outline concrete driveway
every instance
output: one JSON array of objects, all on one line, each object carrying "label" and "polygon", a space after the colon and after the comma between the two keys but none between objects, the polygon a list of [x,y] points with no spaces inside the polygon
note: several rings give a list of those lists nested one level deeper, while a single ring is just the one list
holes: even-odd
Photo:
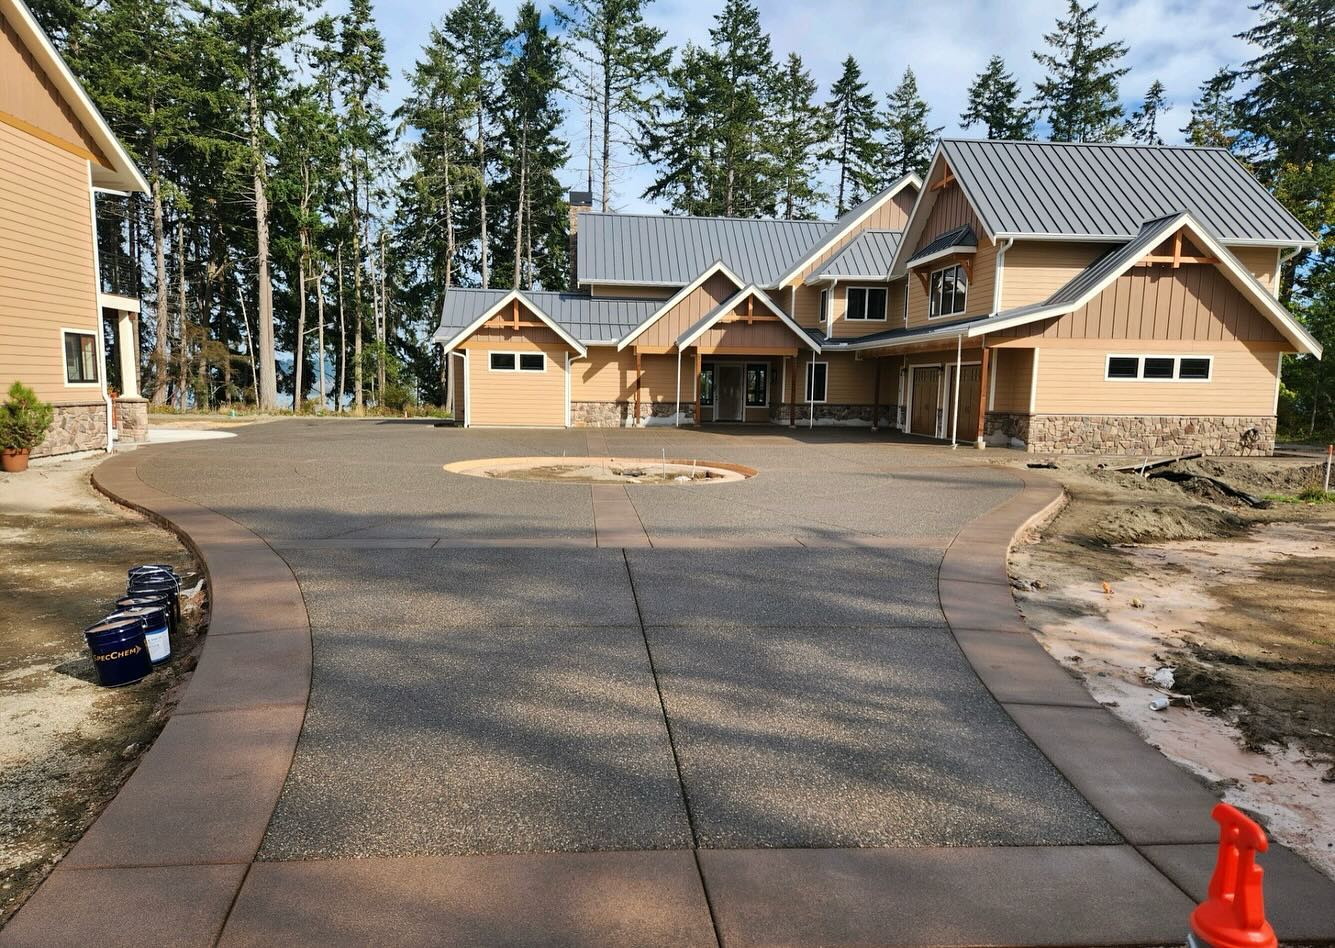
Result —
[{"label": "concrete driveway", "polygon": [[[134,472],[164,510],[181,499],[206,510],[219,575],[247,577],[248,560],[229,561],[227,531],[251,530],[289,566],[309,618],[313,661],[306,715],[276,807],[245,875],[215,883],[199,855],[201,885],[217,886],[215,928],[223,945],[279,942],[437,944],[1167,943],[1179,938],[1212,861],[1211,795],[1114,722],[1017,627],[1002,560],[1025,479],[976,452],[850,430],[463,431],[401,421],[292,421],[242,428],[237,438],[138,451],[117,476],[129,491]],[[697,458],[750,465],[759,475],[732,485],[615,487],[476,479],[443,471],[450,460],[534,454]],[[1278,869],[1297,880],[1291,908],[1310,930],[1311,879],[1286,861]],[[74,867],[121,865],[96,835]],[[244,634],[221,635],[217,655],[240,655]],[[132,863],[149,867],[180,861],[173,851]],[[225,603],[214,622],[243,628]],[[979,550],[953,542],[966,527]]]}]

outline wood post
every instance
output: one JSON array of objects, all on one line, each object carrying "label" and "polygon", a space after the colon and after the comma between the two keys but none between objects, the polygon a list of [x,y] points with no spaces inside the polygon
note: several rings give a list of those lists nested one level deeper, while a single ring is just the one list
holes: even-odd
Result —
[{"label": "wood post", "polygon": [[700,427],[702,418],[701,409],[701,401],[702,393],[701,389],[702,355],[699,346],[695,346],[695,396],[693,426]]},{"label": "wood post", "polygon": [[875,362],[873,406],[873,413],[871,421],[871,431],[876,432],[879,428],[879,415],[880,403],[882,359],[877,358]]},{"label": "wood post", "polygon": [[1174,234],[1173,241],[1173,261],[1172,265],[1174,269],[1179,268],[1181,264],[1182,254],[1182,233],[1180,229]]},{"label": "wood post", "polygon": [[798,366],[799,366],[797,355],[788,360],[791,364],[791,371],[788,373],[789,377],[789,425],[792,429],[796,427],[796,397]]},{"label": "wood post", "polygon": [[513,330],[518,331],[520,327],[519,314],[519,303],[517,298],[512,301],[512,310]]},{"label": "wood post", "polygon": [[988,408],[988,398],[990,390],[990,383],[989,379],[992,369],[990,357],[990,350],[984,341],[981,348],[980,377],[980,389],[976,438],[976,446],[980,448],[985,445],[985,421]]},{"label": "wood post", "polygon": [[635,412],[633,426],[640,426],[642,422],[641,417],[641,397],[642,375],[641,353],[638,347],[634,348],[636,374],[634,400],[634,408]]}]

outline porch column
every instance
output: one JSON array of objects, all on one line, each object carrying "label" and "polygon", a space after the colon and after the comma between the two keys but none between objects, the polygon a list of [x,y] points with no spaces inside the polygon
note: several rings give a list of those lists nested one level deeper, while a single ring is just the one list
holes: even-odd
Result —
[{"label": "porch column", "polygon": [[880,394],[881,388],[881,374],[882,360],[877,358],[875,362],[873,407],[873,413],[871,421],[871,432],[878,432],[879,424]]},{"label": "porch column", "polygon": [[138,371],[138,343],[137,320],[133,311],[117,310],[117,337],[121,379],[121,396],[127,398],[139,398]]},{"label": "porch column", "polygon": [[639,426],[642,424],[641,415],[641,400],[642,372],[641,353],[638,347],[634,347],[636,376],[634,398],[634,415],[633,426]]},{"label": "porch column", "polygon": [[988,402],[990,387],[990,373],[992,369],[990,361],[990,350],[983,339],[982,343],[980,369],[980,387],[977,428],[976,448],[981,450],[986,447],[985,419],[989,407]]},{"label": "porch column", "polygon": [[702,393],[701,389],[702,355],[699,346],[695,346],[695,362],[694,389],[695,393],[693,426],[697,427],[701,425],[701,405]]},{"label": "porch column", "polygon": [[789,384],[789,428],[796,428],[796,398],[798,358],[795,354],[793,357],[786,359],[786,366],[791,368],[788,372]]}]

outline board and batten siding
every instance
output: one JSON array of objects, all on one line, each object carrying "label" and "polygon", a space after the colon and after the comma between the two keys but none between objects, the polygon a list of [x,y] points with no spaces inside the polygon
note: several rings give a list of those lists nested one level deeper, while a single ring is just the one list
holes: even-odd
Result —
[{"label": "board and batten siding", "polygon": [[944,259],[927,263],[908,272],[908,327],[913,328],[928,325],[941,325],[992,313],[996,247],[986,238],[986,232],[959,185],[953,182],[939,193],[912,253],[916,253],[942,234],[968,224],[977,236],[977,251],[970,255],[972,261],[964,313],[948,317],[928,318],[928,293],[918,274],[930,275],[932,271],[948,265],[951,261]]},{"label": "board and batten siding", "polygon": [[678,338],[708,313],[741,290],[730,278],[721,273],[715,273],[674,306],[651,323],[632,341],[631,346],[665,348],[674,346]]},{"label": "board and batten siding", "polygon": [[62,328],[99,332],[92,234],[88,162],[55,145],[0,122],[0,233],[0,386],[7,388],[16,378],[33,388],[41,399],[56,404],[86,404],[101,398],[97,385],[69,386],[65,380]]},{"label": "board and batten siding", "polygon": [[[572,350],[551,328],[526,326],[514,330],[508,315],[492,319],[467,339],[462,346],[468,353],[468,422],[474,426],[497,426],[564,427],[566,422],[566,357]],[[493,371],[490,367],[490,353],[495,351],[518,352],[543,352],[547,358],[544,371]],[[531,322],[537,318],[522,303],[519,310],[521,321]]]},{"label": "board and batten siding", "polygon": [[1052,241],[1017,241],[1005,253],[1003,260],[1001,306],[1003,310],[1042,302],[1114,247],[1114,244]]}]

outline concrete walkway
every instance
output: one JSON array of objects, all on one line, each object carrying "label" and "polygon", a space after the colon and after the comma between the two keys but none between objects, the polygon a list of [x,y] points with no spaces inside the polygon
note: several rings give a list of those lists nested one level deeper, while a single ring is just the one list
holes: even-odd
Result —
[{"label": "concrete walkway", "polygon": [[[1041,650],[1024,628],[1009,593],[1004,556],[1015,531],[1059,502],[1057,489],[1027,472],[978,465],[987,457],[846,431],[712,431],[484,432],[395,423],[288,421],[241,431],[239,439],[138,450],[99,467],[97,486],[177,528],[207,564],[213,600],[209,641],[183,703],[128,785],[0,938],[1,943],[317,944],[1176,944],[1213,861],[1212,794],[1124,728]],[[701,458],[752,465],[762,474],[738,485],[614,487],[482,480],[443,473],[441,464],[469,457],[586,453]],[[1286,940],[1335,938],[1335,887],[1278,846],[1265,857],[1269,914]],[[141,906],[134,929],[109,930],[106,908],[129,898]]]}]

